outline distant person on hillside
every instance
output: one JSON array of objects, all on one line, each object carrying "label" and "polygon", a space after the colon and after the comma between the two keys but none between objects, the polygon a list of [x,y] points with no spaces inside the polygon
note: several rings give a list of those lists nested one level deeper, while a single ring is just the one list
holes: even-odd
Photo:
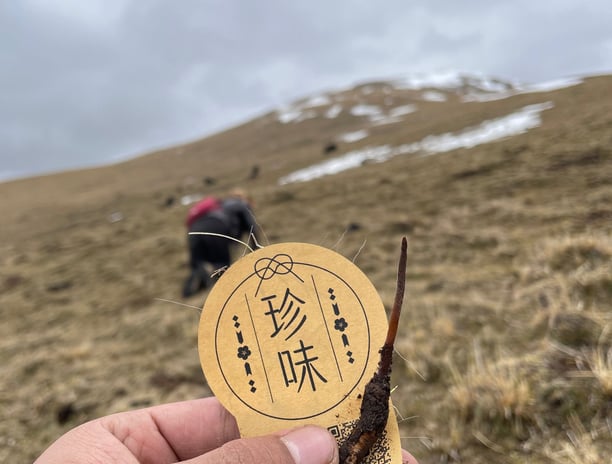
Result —
[{"label": "distant person on hillside", "polygon": [[183,296],[188,297],[209,286],[212,272],[226,268],[230,265],[230,245],[234,243],[232,239],[240,240],[244,234],[249,242],[251,233],[257,238],[258,232],[257,224],[251,209],[252,202],[243,190],[235,189],[226,198],[218,199],[211,197],[205,198],[191,208],[187,218],[187,227],[189,232],[202,232],[215,235],[192,234],[188,235],[189,262],[191,271],[183,287]]}]

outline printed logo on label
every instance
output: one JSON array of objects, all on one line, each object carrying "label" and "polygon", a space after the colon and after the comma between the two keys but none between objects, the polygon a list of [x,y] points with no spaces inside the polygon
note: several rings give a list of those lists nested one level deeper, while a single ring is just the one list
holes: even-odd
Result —
[{"label": "printed logo on label", "polygon": [[[264,415],[280,419],[303,419],[321,414],[341,403],[362,380],[371,352],[368,317],[362,301],[350,284],[333,271],[314,264],[303,262],[287,253],[265,254],[254,262],[249,274],[237,284],[220,308],[214,334],[218,366],[227,385],[236,397],[250,408]],[[233,343],[228,343],[230,336]]]}]

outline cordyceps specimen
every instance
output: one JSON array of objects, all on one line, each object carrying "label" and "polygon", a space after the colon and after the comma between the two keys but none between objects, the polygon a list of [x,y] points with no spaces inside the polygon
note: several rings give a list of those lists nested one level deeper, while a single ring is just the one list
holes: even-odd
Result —
[{"label": "cordyceps specimen", "polygon": [[402,240],[395,298],[389,322],[387,335],[383,346],[380,351],[380,359],[377,370],[365,388],[360,409],[360,417],[351,434],[341,446],[339,452],[341,464],[359,464],[367,456],[374,445],[382,435],[385,429],[389,413],[390,379],[393,349],[404,295],[407,257],[407,241],[405,236]]}]

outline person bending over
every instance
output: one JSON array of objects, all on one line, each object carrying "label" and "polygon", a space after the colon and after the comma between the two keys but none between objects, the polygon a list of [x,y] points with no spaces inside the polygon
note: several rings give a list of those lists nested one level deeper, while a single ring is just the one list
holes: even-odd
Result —
[{"label": "person bending over", "polygon": [[241,190],[235,189],[226,197],[219,200],[209,197],[205,198],[191,209],[187,219],[188,232],[198,232],[207,234],[188,234],[188,245],[190,273],[183,287],[183,297],[188,297],[211,285],[211,273],[228,268],[231,260],[230,246],[234,243],[232,239],[239,240],[246,235],[248,244],[252,233],[255,237],[259,236],[257,223],[253,214],[248,196]]}]

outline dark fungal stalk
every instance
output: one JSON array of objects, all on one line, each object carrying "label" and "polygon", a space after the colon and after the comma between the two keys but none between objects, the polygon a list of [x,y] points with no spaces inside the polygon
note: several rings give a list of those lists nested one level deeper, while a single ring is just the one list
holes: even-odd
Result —
[{"label": "dark fungal stalk", "polygon": [[387,334],[384,344],[380,351],[380,359],[377,370],[365,388],[360,409],[360,417],[350,435],[340,447],[340,464],[359,464],[367,456],[374,445],[382,435],[385,429],[389,413],[390,382],[392,357],[405,288],[407,253],[407,241],[405,236],[402,240],[398,272],[396,292]]}]

